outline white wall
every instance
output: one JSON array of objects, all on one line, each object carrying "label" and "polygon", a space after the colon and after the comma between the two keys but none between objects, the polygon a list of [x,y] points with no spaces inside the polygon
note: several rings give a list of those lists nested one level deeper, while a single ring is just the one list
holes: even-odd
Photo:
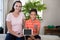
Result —
[{"label": "white wall", "polygon": [[51,25],[56,25],[54,26],[59,25],[60,25],[60,0],[43,0],[47,7],[47,10],[44,11],[43,16],[43,20],[41,24],[41,29],[40,33],[43,34],[44,34],[44,26]]}]

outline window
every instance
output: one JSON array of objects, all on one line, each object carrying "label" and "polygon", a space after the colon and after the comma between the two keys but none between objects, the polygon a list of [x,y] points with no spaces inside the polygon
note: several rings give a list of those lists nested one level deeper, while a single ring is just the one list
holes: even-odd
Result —
[{"label": "window", "polygon": [[3,27],[3,0],[0,0],[0,34],[2,34],[4,33],[3,30],[4,32]]},{"label": "window", "polygon": [[3,0],[0,0],[0,27],[3,27]]}]

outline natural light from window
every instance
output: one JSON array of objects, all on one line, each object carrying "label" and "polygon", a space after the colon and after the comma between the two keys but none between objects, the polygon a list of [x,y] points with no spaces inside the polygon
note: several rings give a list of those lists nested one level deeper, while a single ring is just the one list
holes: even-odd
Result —
[{"label": "natural light from window", "polygon": [[0,27],[3,27],[3,0],[0,0]]}]

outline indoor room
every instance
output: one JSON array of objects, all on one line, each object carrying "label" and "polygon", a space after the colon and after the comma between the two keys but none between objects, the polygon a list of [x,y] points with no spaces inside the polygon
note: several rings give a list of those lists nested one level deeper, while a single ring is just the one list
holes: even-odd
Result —
[{"label": "indoor room", "polygon": [[[11,30],[14,30],[14,31],[18,29],[19,29],[18,31],[20,32],[22,30],[22,33],[24,33],[24,31],[22,30],[22,28],[25,29],[26,26],[28,28],[28,26],[31,26],[31,29],[33,29],[33,30],[31,30],[32,31],[31,34],[27,33],[27,31],[26,32],[27,34],[26,35],[24,34],[25,36],[28,34],[30,35],[35,34],[33,32],[34,29],[33,28],[35,27],[35,28],[37,28],[36,26],[39,26],[39,28],[37,30],[39,29],[39,32],[38,32],[39,34],[38,34],[41,37],[41,40],[60,40],[60,0],[0,0],[0,40],[6,40],[6,37],[8,33],[13,32],[11,34],[13,34],[14,35],[14,32],[10,30],[11,28],[15,28]],[[39,21],[37,22],[35,20],[36,24],[38,24],[39,23],[39,25],[34,25],[32,24],[33,22],[31,22],[29,21],[29,23],[27,22],[28,20],[31,19],[32,14],[31,15],[32,11],[31,11],[32,9],[36,9],[35,11],[33,10],[33,12],[36,12],[37,9],[37,15],[35,15],[37,20],[38,19]],[[14,16],[9,16],[8,14],[16,13],[17,12],[18,13],[18,11],[17,10],[19,10],[19,12],[21,12],[20,16],[18,14],[12,14],[17,16],[15,16],[15,19],[13,18]],[[20,6],[19,5],[18,6],[14,6],[15,5],[14,2],[16,2],[16,1],[21,1],[21,2],[19,2],[16,4],[21,3]],[[21,26],[22,25],[22,27],[20,27],[20,29],[19,29],[19,27],[16,27],[16,25],[18,26]],[[16,7],[16,12],[14,10],[15,10],[14,8]],[[19,20],[16,21],[15,19],[18,19],[19,18]],[[32,28],[32,25],[35,26]],[[12,25],[9,25],[9,24],[12,24]],[[12,27],[12,26],[15,26],[15,27]],[[18,6],[20,7],[18,8]],[[12,13],[10,13],[11,11]],[[7,16],[9,16],[8,18]],[[25,19],[23,20],[23,18]],[[11,20],[13,20],[12,22]],[[20,24],[18,24],[20,22]],[[20,34],[19,32],[18,34]],[[22,14],[22,13],[24,13]],[[16,23],[16,22],[18,22]],[[16,24],[14,25],[14,24]],[[20,24],[22,24],[20,25]],[[14,9],[14,10],[13,9]],[[13,11],[14,11],[14,12]],[[30,14],[29,13],[30,13]],[[18,18],[17,17],[18,17]],[[20,18],[19,17],[20,17]],[[10,19],[10,20],[9,20]],[[13,23],[14,22],[14,23]],[[13,24],[12,23],[13,23]],[[30,24],[30,25],[29,24]],[[32,25],[31,24],[32,24]],[[9,27],[8,26],[9,26]],[[10,26],[11,26],[11,27]],[[8,30],[9,30],[9,31]],[[19,30],[20,30],[20,31]],[[17,32],[17,31],[16,32]]]}]

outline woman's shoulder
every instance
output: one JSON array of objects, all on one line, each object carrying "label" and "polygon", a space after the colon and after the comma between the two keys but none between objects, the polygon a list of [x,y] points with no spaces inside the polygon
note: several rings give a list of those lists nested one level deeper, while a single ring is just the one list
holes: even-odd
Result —
[{"label": "woman's shoulder", "polygon": [[8,13],[7,16],[11,16],[12,14],[13,13]]},{"label": "woman's shoulder", "polygon": [[22,12],[19,13],[22,15],[24,15],[24,13]]}]

